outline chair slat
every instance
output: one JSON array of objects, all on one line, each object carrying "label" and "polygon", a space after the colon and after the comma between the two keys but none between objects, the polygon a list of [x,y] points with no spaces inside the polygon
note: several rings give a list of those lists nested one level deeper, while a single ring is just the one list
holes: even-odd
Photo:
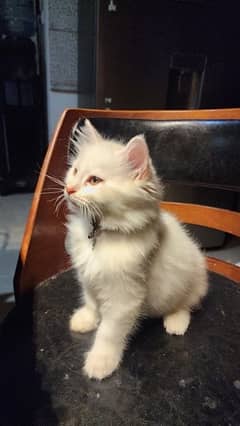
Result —
[{"label": "chair slat", "polygon": [[240,285],[240,267],[238,267],[238,266],[219,259],[211,257],[207,257],[207,260],[208,270],[224,276]]},{"label": "chair slat", "polygon": [[240,237],[240,213],[238,212],[232,211],[225,209],[193,204],[187,203],[166,202],[162,202],[160,205],[162,208],[176,215],[180,221],[190,224],[199,225],[229,233],[238,237]]}]

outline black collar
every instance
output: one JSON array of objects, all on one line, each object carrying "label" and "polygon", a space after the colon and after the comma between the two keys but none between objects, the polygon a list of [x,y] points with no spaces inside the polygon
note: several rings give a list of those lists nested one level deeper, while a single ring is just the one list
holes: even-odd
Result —
[{"label": "black collar", "polygon": [[97,237],[99,234],[101,230],[100,222],[98,222],[94,219],[93,218],[91,222],[92,228],[92,229],[88,236],[88,239],[92,239],[92,243],[94,249],[95,246]]}]

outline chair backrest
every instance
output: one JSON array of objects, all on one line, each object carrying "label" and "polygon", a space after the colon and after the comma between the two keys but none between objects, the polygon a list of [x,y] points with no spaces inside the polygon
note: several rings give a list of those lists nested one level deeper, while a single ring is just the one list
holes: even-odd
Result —
[{"label": "chair backrest", "polygon": [[[67,158],[71,128],[80,117],[89,117],[98,130],[107,136],[128,139],[137,134],[144,132],[155,167],[164,182],[240,192],[240,109],[185,111],[117,111],[72,109],[65,111],[60,120],[47,153],[40,175],[28,221],[23,241],[15,278],[15,290],[17,295],[33,287],[42,281],[70,266],[64,248],[65,226],[64,228],[65,212],[63,208],[57,217],[54,203],[50,201],[52,195],[47,194],[53,184],[46,176],[64,177],[67,166]],[[161,206],[177,215],[181,221],[217,229],[240,237],[240,213],[213,207],[191,204],[168,202],[163,202]],[[210,270],[222,274],[235,281],[240,283],[240,267],[212,258],[208,258],[208,265]]]}]

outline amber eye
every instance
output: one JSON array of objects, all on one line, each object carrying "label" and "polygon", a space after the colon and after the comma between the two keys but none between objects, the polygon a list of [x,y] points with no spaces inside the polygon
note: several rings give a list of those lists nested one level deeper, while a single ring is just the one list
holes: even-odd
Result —
[{"label": "amber eye", "polygon": [[102,180],[102,179],[96,176],[91,176],[87,179],[87,183],[92,184],[90,185],[95,185],[103,181]]},{"label": "amber eye", "polygon": [[78,171],[77,168],[75,168],[74,167],[73,172],[74,177],[76,175]]}]

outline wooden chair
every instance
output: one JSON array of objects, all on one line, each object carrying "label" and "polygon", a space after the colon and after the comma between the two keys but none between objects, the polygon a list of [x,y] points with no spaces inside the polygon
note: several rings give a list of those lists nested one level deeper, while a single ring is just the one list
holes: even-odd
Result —
[{"label": "wooden chair", "polygon": [[[26,422],[38,418],[39,424],[59,424],[124,425],[151,425],[240,424],[239,390],[240,386],[239,337],[240,267],[208,256],[210,290],[201,310],[195,313],[189,330],[184,337],[167,336],[163,331],[161,320],[147,320],[129,346],[120,369],[112,377],[101,383],[90,381],[81,374],[83,354],[89,346],[91,337],[87,335],[72,336],[68,328],[68,319],[78,300],[78,288],[64,249],[66,209],[61,208],[57,217],[51,191],[52,183],[48,176],[63,177],[66,172],[70,130],[81,117],[89,117],[98,130],[108,136],[120,136],[128,139],[137,133],[145,133],[154,164],[164,182],[240,192],[240,109],[185,111],[112,111],[71,109],[64,112],[57,127],[41,170],[24,236],[14,281],[18,309],[7,319],[4,330],[4,345],[6,353],[4,374],[13,364],[13,351],[20,369],[25,364],[25,382],[16,390],[15,411]],[[175,213],[183,223],[205,226],[240,237],[240,213],[215,207],[162,201],[161,207]],[[25,410],[19,400],[22,388],[32,407]],[[23,349],[18,337],[23,335],[25,344]],[[15,367],[14,373],[19,378],[19,369]],[[10,385],[6,378],[6,386],[10,393]],[[25,303],[27,294],[30,298],[30,303]],[[35,385],[31,389],[31,379]],[[24,377],[21,372],[20,383]],[[8,394],[5,389],[4,400]]]}]

